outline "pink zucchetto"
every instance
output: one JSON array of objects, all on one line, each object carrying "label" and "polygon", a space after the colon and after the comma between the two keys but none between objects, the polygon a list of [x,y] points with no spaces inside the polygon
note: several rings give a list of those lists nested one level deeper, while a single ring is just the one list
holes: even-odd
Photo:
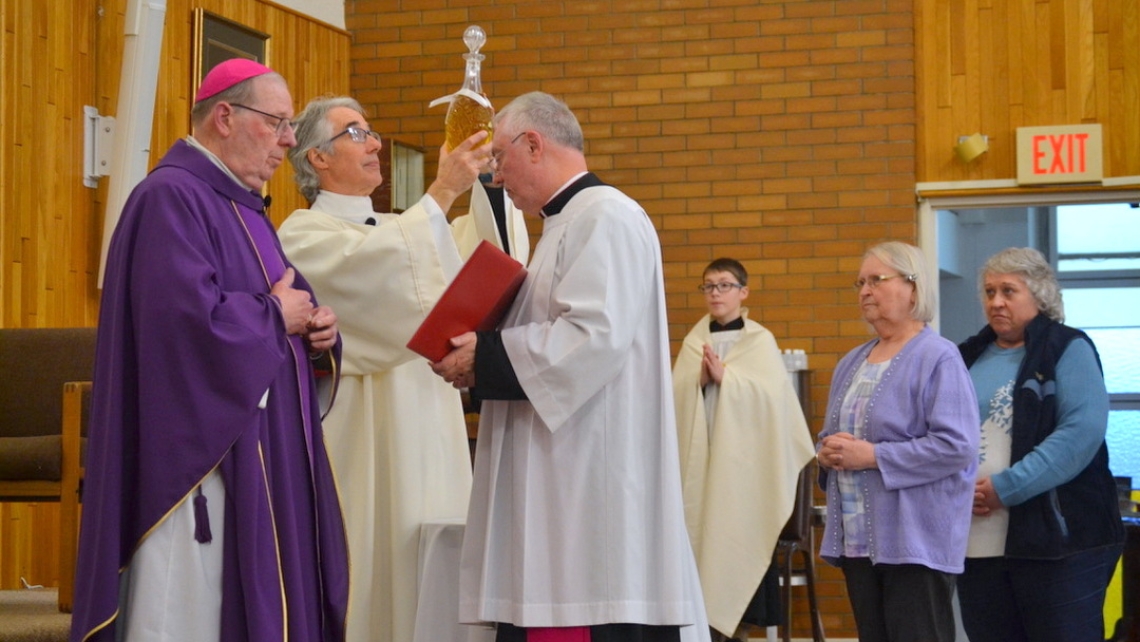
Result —
[{"label": "pink zucchetto", "polygon": [[271,69],[255,61],[241,58],[233,58],[222,62],[211,69],[201,83],[194,102],[198,103],[234,86],[241,82],[263,74],[272,73]]}]

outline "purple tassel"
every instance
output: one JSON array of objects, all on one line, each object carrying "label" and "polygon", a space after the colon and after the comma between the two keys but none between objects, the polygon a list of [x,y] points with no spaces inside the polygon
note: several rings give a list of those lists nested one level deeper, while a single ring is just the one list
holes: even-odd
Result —
[{"label": "purple tassel", "polygon": [[200,485],[197,489],[197,493],[193,500],[194,504],[195,526],[195,537],[196,541],[203,544],[212,542],[212,536],[207,508],[207,498],[203,494]]}]

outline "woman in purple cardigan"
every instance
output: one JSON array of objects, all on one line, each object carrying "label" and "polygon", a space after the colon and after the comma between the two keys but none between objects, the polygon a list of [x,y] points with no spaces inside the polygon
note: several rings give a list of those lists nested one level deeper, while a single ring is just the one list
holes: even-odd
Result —
[{"label": "woman in purple cardigan", "polygon": [[827,521],[820,556],[843,569],[861,642],[953,642],[955,633],[952,604],[956,575],[962,571],[971,516],[978,443],[978,411],[973,385],[956,346],[927,327],[936,307],[931,278],[920,249],[907,244],[887,241],[867,251],[855,284],[862,314],[877,337],[847,354],[835,368],[824,427],[818,446],[820,482],[827,495]]}]

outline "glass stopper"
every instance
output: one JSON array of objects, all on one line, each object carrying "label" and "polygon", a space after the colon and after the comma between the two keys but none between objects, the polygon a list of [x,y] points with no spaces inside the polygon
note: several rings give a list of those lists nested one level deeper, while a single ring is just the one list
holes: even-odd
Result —
[{"label": "glass stopper", "polygon": [[471,25],[465,31],[463,37],[464,43],[472,54],[478,53],[481,48],[486,42],[486,35],[484,30],[478,25]]}]

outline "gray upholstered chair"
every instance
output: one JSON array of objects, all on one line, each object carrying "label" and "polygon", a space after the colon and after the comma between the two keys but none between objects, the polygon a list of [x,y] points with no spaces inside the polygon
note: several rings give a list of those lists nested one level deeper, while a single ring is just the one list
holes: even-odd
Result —
[{"label": "gray upholstered chair", "polygon": [[83,476],[82,453],[94,360],[95,328],[30,328],[26,329],[0,329],[0,369],[5,375],[0,391],[0,502],[60,502],[59,609],[68,613],[71,609],[78,536],[80,491]]}]

